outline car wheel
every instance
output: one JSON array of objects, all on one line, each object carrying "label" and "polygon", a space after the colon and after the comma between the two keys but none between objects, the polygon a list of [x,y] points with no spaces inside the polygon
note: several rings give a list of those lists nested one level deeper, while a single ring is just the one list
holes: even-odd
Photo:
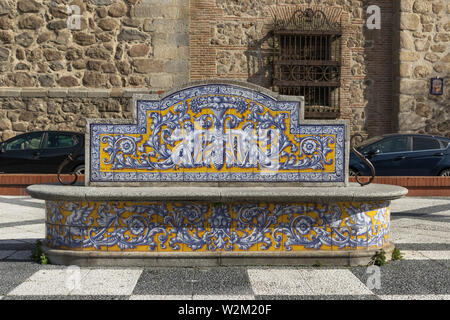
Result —
[{"label": "car wheel", "polygon": [[349,175],[350,177],[354,177],[360,175],[358,171],[354,169],[350,168],[349,171]]},{"label": "car wheel", "polygon": [[76,167],[73,171],[73,173],[77,174],[78,175],[85,174],[85,165],[80,165]]},{"label": "car wheel", "polygon": [[444,169],[444,170],[440,172],[439,176],[450,176],[450,169]]}]

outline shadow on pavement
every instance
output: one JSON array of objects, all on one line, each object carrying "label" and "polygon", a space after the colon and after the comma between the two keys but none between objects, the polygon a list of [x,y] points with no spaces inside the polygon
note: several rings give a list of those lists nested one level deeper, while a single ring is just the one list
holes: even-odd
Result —
[{"label": "shadow on pavement", "polygon": [[3,196],[1,197],[0,198],[0,204],[9,204],[23,206],[30,207],[34,208],[45,209],[45,204],[42,200],[42,203],[38,203],[33,201],[26,201],[33,199],[30,197],[24,197],[10,198]]},{"label": "shadow on pavement", "polygon": [[39,239],[35,238],[37,239],[14,239],[0,240],[0,251],[12,250],[16,251],[23,250],[31,250],[35,247],[36,243],[38,240],[43,241],[43,239]]},{"label": "shadow on pavement", "polygon": [[[437,219],[445,221],[450,221],[450,207],[450,203],[448,204],[444,204],[426,207],[404,211],[398,211],[400,212],[392,211],[391,214],[391,219],[393,220],[401,218],[424,219],[428,219],[432,220]],[[439,213],[447,211],[449,214],[447,217],[441,215],[437,216],[433,216],[433,214]]]}]

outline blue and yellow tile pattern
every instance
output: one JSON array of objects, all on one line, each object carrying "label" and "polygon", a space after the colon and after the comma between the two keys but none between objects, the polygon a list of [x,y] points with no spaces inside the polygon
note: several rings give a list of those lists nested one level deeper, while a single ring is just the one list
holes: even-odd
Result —
[{"label": "blue and yellow tile pattern", "polygon": [[93,202],[47,201],[46,206],[47,221],[46,240],[48,246],[57,249],[111,251],[144,251],[151,252],[210,251],[262,251],[339,250],[381,248],[389,243],[390,201],[374,202],[339,202],[326,204],[312,203],[254,203],[160,202]]},{"label": "blue and yellow tile pattern", "polygon": [[202,181],[309,182],[345,182],[345,125],[341,123],[319,124],[299,123],[299,101],[278,101],[271,97],[256,91],[234,85],[220,84],[210,84],[187,88],[176,92],[158,101],[141,99],[135,102],[136,114],[136,124],[111,124],[91,123],[89,128],[90,144],[89,182],[137,182],[179,181],[193,182]]}]

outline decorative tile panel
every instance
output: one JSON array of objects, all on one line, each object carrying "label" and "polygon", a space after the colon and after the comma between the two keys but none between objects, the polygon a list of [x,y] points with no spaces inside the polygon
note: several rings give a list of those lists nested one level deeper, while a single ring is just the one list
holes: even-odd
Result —
[{"label": "decorative tile panel", "polygon": [[255,251],[283,250],[288,251],[311,250],[340,250],[374,248],[381,248],[389,242],[390,208],[390,201],[373,202],[338,202],[326,204],[310,203],[219,203],[197,202],[126,202],[120,201],[102,202],[47,201],[47,224],[46,239],[48,247],[62,249],[112,251]]},{"label": "decorative tile panel", "polygon": [[158,101],[140,97],[135,99],[136,124],[102,123],[91,120],[88,127],[89,178],[86,183],[104,182],[189,182],[220,181],[253,182],[322,182],[345,183],[345,150],[346,130],[344,121],[329,121],[325,123],[304,121],[299,100],[293,101],[278,100],[266,94],[240,86],[227,84],[209,84],[186,88],[171,94]]}]

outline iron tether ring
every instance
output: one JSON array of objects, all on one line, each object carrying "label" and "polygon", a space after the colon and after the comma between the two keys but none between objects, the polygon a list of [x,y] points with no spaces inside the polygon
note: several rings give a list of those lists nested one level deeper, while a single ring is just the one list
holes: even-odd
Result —
[{"label": "iron tether ring", "polygon": [[371,172],[371,176],[368,182],[363,182],[359,180],[359,176],[360,174],[358,171],[355,176],[356,182],[360,184],[362,186],[368,185],[368,184],[372,183],[375,177],[375,169],[372,163],[362,154],[358,151],[356,150],[355,145],[355,139],[359,138],[359,143],[361,143],[364,139],[362,135],[360,134],[356,134],[352,136],[350,140],[351,144],[351,148],[354,153],[370,168]]}]

